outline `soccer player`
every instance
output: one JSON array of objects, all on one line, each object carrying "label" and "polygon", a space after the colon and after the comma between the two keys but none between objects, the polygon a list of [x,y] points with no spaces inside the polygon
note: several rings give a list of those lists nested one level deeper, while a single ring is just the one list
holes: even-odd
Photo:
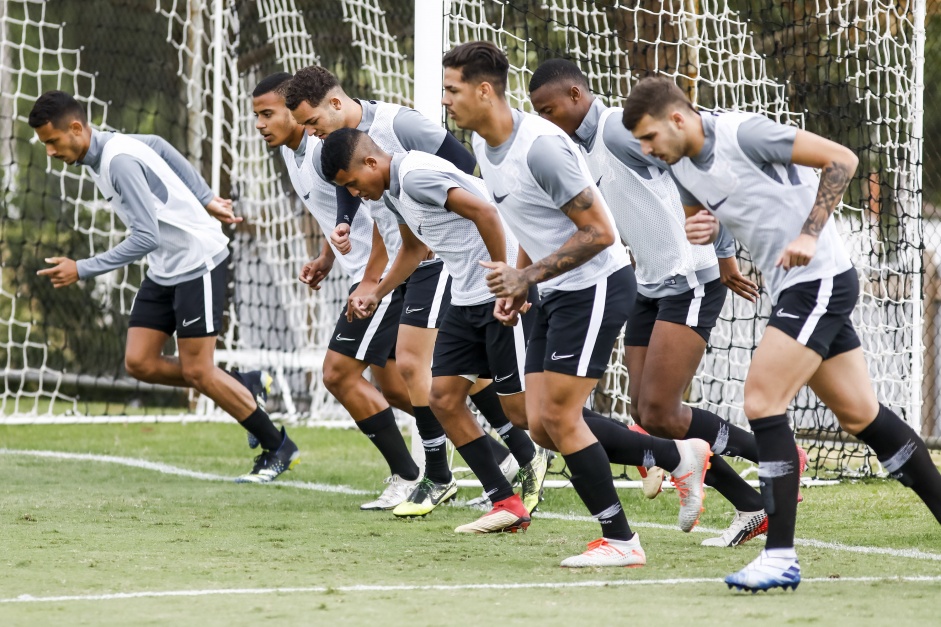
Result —
[{"label": "soccer player", "polygon": [[582,149],[592,175],[610,208],[620,235],[630,249],[637,266],[638,296],[624,333],[632,418],[651,434],[673,439],[698,438],[709,442],[715,455],[705,480],[732,503],[737,511],[731,525],[721,536],[704,540],[703,546],[736,546],[766,531],[767,521],[760,496],[720,455],[740,456],[758,463],[754,435],[708,411],[683,405],[682,396],[695,374],[730,287],[742,297],[755,302],[758,288],[739,273],[733,240],[727,237],[716,240],[717,247],[692,245],[685,239],[685,217],[679,196],[665,164],[644,154],[637,139],[621,123],[622,109],[605,107],[591,92],[586,77],[573,62],[554,58],[539,65],[529,83],[530,98],[535,112],[562,128]]},{"label": "soccer player", "polygon": [[708,244],[717,237],[720,221],[751,252],[773,304],[773,314],[753,356],[745,384],[744,409],[757,441],[761,492],[769,519],[766,547],[752,563],[725,579],[728,586],[751,591],[795,587],[800,583],[800,568],[794,546],[799,461],[786,409],[801,387],[807,384],[836,416],[842,428],[871,447],[889,473],[915,492],[941,522],[941,477],[920,437],[894,412],[879,403],[873,391],[864,354],[850,317],[859,295],[858,277],[831,218],[857,167],[858,159],[849,149],[809,132],[775,123],[761,115],[741,112],[699,113],[672,80],[658,77],[639,81],[624,106],[623,123],[640,141],[644,151],[670,164],[686,211],[686,234],[692,244]]},{"label": "soccer player", "polygon": [[[532,308],[536,316],[525,365],[526,413],[532,438],[540,445],[560,452],[572,474],[572,485],[602,528],[602,538],[590,544],[583,554],[565,559],[562,566],[639,566],[646,561],[638,536],[631,531],[615,489],[609,459],[621,463],[602,446],[581,410],[604,371],[615,341],[633,303],[636,286],[628,255],[616,237],[611,216],[577,147],[558,127],[538,117],[511,110],[504,95],[509,65],[504,53],[489,42],[471,42],[455,47],[444,56],[444,105],[457,126],[474,131],[473,144],[482,175],[502,216],[521,246],[516,267],[497,261],[481,263],[492,270],[487,276],[488,287],[497,297],[493,313],[500,321],[512,323],[526,302],[530,287],[538,284],[539,298]],[[699,440],[673,442],[630,431],[600,419],[601,440],[623,444],[632,465],[657,466],[672,470],[681,495],[680,526],[687,532],[696,524],[702,505],[702,482],[711,452],[707,443]]]},{"label": "soccer player", "polygon": [[[323,384],[350,414],[360,429],[380,451],[390,468],[388,484],[379,498],[360,506],[365,510],[390,510],[406,498],[419,478],[420,470],[412,457],[396,423],[392,406],[411,412],[408,394],[392,359],[403,298],[401,288],[387,295],[376,315],[370,321],[348,320],[344,310],[340,314],[329,344],[323,367]],[[279,148],[294,189],[326,235],[334,228],[338,204],[352,199],[320,174],[321,140],[308,135],[292,116],[284,101],[284,90],[292,79],[291,73],[277,73],[264,78],[253,91],[253,106],[257,129],[270,147]],[[313,289],[318,289],[336,261],[351,280],[351,292],[362,279],[371,248],[375,247],[385,252],[382,238],[373,238],[373,223],[368,209],[355,213],[354,251],[347,255],[338,255],[326,238],[320,256],[304,265],[298,278]],[[382,392],[363,377],[366,367],[370,369]]]},{"label": "soccer player", "polygon": [[[283,429],[277,429],[262,406],[270,387],[270,377],[263,373],[229,373],[215,366],[214,350],[222,319],[229,242],[220,225],[242,221],[233,214],[230,201],[217,197],[192,165],[166,141],[154,135],[131,135],[98,131],[89,125],[83,108],[70,94],[50,90],[37,99],[27,120],[51,157],[88,168],[100,191],[132,234],[109,251],[77,261],[62,257],[47,259],[54,267],[38,271],[59,288],[124,267],[146,256],[148,269],[131,308],[125,355],[126,371],[134,378],[150,383],[195,388],[236,419],[264,448],[251,471],[237,480],[247,482],[269,482],[298,462],[299,450]],[[179,357],[163,356],[163,348],[171,335],[177,334]]]},{"label": "soccer player", "polygon": [[[298,70],[287,89],[286,103],[296,120],[321,139],[341,128],[356,128],[369,134],[378,145],[388,152],[421,150],[444,158],[466,173],[472,173],[475,167],[475,159],[450,133],[415,110],[390,103],[353,99],[346,94],[333,74],[318,65]],[[398,366],[405,380],[415,410],[416,426],[422,439],[427,459],[432,456],[442,458],[447,453],[443,444],[444,432],[429,406],[428,393],[431,386],[431,359],[437,331],[450,300],[450,278],[441,261],[432,255],[408,278],[396,352]],[[509,453],[493,439],[487,439],[506,476],[513,478],[520,467],[525,470],[531,462],[540,463],[524,440],[529,436],[518,431],[510,422],[494,389],[481,378],[471,390],[471,397],[477,407],[510,448]],[[398,250],[401,242],[397,221],[381,201],[367,201],[363,203],[369,207],[391,258]],[[345,254],[352,248],[348,239],[351,229],[350,221],[355,218],[355,208],[338,208],[336,228],[330,239],[338,251]],[[375,288],[386,262],[375,256],[368,262],[363,282],[350,294],[350,301]],[[544,470],[536,467],[533,476],[544,477]],[[537,483],[541,490],[542,478]]]},{"label": "soccer player", "polygon": [[[529,526],[530,514],[539,502],[541,478],[545,474],[546,457],[522,431],[516,430],[529,450],[530,463],[521,472],[522,493],[517,497],[499,468],[485,434],[467,408],[468,392],[477,376],[491,378],[507,413],[516,425],[526,427],[522,371],[525,349],[524,325],[504,326],[492,316],[494,299],[485,282],[486,269],[478,264],[479,259],[514,263],[518,245],[512,236],[506,237],[501,220],[482,180],[462,172],[445,159],[419,151],[386,153],[365,132],[346,128],[330,133],[324,145],[324,173],[362,199],[382,199],[399,221],[403,244],[383,282],[351,303],[358,317],[370,317],[385,294],[417,268],[429,249],[440,255],[453,278],[452,301],[444,317],[434,348],[430,405],[462,457],[474,471],[501,518],[500,529],[475,523],[457,527],[456,532],[512,531]],[[448,485],[430,476],[423,481],[422,490],[394,511],[399,516],[424,515],[457,491],[453,479]]]}]

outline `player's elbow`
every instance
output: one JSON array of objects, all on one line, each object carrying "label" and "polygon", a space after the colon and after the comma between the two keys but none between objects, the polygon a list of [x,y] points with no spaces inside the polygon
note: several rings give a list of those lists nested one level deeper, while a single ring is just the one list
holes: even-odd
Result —
[{"label": "player's elbow", "polygon": [[138,250],[142,257],[147,255],[156,250],[160,245],[159,235],[156,233],[139,233],[135,239],[136,239],[138,246]]},{"label": "player's elbow", "polygon": [[599,252],[604,249],[614,244],[615,240],[615,234],[613,229],[608,225],[601,224],[596,226],[594,229],[593,243],[599,248]]}]

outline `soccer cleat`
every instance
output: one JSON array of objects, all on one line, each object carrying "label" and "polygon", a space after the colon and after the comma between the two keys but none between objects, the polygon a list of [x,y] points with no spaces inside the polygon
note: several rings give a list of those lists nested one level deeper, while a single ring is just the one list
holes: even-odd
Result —
[{"label": "soccer cleat", "polygon": [[235,479],[236,483],[268,483],[272,481],[284,472],[293,468],[299,461],[300,454],[297,446],[286,434],[283,426],[281,432],[283,437],[282,443],[278,449],[273,451],[264,451],[259,455],[255,457],[255,464],[251,471]]},{"label": "soccer cleat", "polygon": [[[231,374],[245,386],[249,390],[256,401],[258,407],[265,411],[267,400],[270,394],[273,380],[269,373],[265,371],[253,371],[242,373],[234,371]],[[252,433],[248,433],[247,437],[248,441],[248,446],[252,449],[257,448],[260,444],[257,438]]]},{"label": "soccer cleat", "polygon": [[642,491],[645,497],[649,499],[654,499],[662,490],[662,485],[665,473],[663,469],[655,466],[648,469],[642,466],[638,466],[637,469],[641,477]]},{"label": "soccer cleat", "polygon": [[536,447],[535,457],[525,466],[520,468],[518,474],[521,486],[519,495],[527,511],[531,514],[536,508],[543,498],[543,485],[550,461],[549,451],[540,447]]},{"label": "soccer cleat", "polygon": [[730,589],[734,588],[755,593],[759,591],[765,591],[775,588],[796,589],[801,581],[800,566],[797,557],[785,558],[770,557],[763,549],[757,558],[740,571],[726,577],[724,581]]},{"label": "soccer cleat", "polygon": [[438,483],[427,477],[423,477],[416,485],[408,497],[393,509],[393,514],[398,517],[418,517],[427,515],[439,505],[454,498],[457,492],[457,484],[453,476],[449,483]]},{"label": "soccer cleat", "polygon": [[[508,452],[507,456],[504,459],[499,465],[501,472],[512,487],[516,484],[520,467],[518,462],[512,454]],[[492,510],[492,504],[485,490],[481,495],[467,502],[467,506],[486,511]]]},{"label": "soccer cleat", "polygon": [[525,530],[530,525],[531,519],[519,496],[514,495],[496,503],[490,511],[475,521],[455,528],[456,533],[474,533],[479,534],[501,532],[509,532],[514,533],[520,530]]},{"label": "soccer cleat", "polygon": [[631,539],[626,541],[600,538],[588,544],[588,549],[581,554],[567,558],[560,563],[562,567],[576,568],[591,567],[605,567],[609,566],[622,567],[640,567],[646,564],[646,556],[639,539],[639,535],[635,533]]},{"label": "soccer cleat", "polygon": [[411,493],[417,484],[418,480],[409,481],[404,479],[397,474],[394,474],[384,480],[384,483],[388,484],[380,496],[375,500],[361,505],[359,509],[373,511],[388,510],[392,510],[404,501]]},{"label": "soccer cleat", "polygon": [[[808,457],[806,451],[799,445],[797,445],[797,450],[799,461],[800,468],[799,471],[799,475],[803,475],[808,466]],[[800,503],[803,501],[803,496],[801,492],[799,486],[798,493],[797,502]]]},{"label": "soccer cleat", "polygon": [[697,439],[675,441],[680,454],[680,464],[671,474],[671,481],[676,489],[680,502],[680,508],[678,518],[678,524],[681,530],[685,532],[691,531],[699,521],[699,515],[704,510],[703,502],[705,498],[704,479],[706,471],[710,466],[711,448],[707,442]]},{"label": "soccer cleat", "polygon": [[740,545],[758,536],[766,533],[768,520],[764,510],[749,512],[737,511],[730,525],[720,536],[704,540],[700,545],[714,547],[732,547]]}]

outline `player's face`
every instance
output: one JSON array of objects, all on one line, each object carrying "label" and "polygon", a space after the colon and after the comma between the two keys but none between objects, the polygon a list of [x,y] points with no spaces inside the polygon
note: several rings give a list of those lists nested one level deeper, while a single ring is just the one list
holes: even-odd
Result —
[{"label": "player's face", "polygon": [[482,108],[490,106],[480,93],[480,84],[464,82],[461,77],[462,73],[460,68],[445,68],[444,75],[442,104],[446,109],[449,116],[459,128],[474,130]]},{"label": "player's face", "polygon": [[685,156],[686,148],[686,140],[683,123],[678,123],[677,116],[682,117],[679,113],[674,113],[662,118],[655,118],[647,114],[642,117],[632,132],[640,142],[644,154],[651,155],[671,165],[675,163]]},{"label": "player's face", "polygon": [[316,108],[308,102],[303,100],[292,113],[297,123],[304,126],[309,135],[313,135],[321,139],[325,138],[334,131],[344,127],[344,121],[342,113],[339,107],[339,100],[335,98],[325,98]]},{"label": "player's face", "polygon": [[574,135],[585,116],[578,109],[577,102],[572,95],[571,90],[559,84],[545,84],[529,94],[534,111],[541,117],[553,123],[569,135]]},{"label": "player's face", "polygon": [[88,140],[85,133],[85,127],[81,122],[73,120],[65,129],[58,128],[50,122],[34,130],[38,137],[45,146],[46,154],[50,157],[61,160],[70,165],[75,163],[84,156],[88,148]]},{"label": "player's face", "polygon": [[348,170],[339,170],[336,177],[335,182],[338,186],[346,187],[353,196],[368,200],[380,200],[385,190],[385,184],[383,175],[375,159],[371,158],[364,159],[355,157]]},{"label": "player's face", "polygon": [[297,129],[297,123],[289,110],[285,105],[283,97],[274,92],[270,92],[253,98],[253,111],[256,119],[255,126],[269,147],[277,147],[286,144]]}]

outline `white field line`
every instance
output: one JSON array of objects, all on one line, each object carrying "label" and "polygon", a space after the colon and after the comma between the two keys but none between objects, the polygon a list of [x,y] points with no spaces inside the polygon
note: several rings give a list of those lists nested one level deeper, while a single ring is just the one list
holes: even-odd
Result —
[{"label": "white field line", "polygon": [[[221,475],[192,471],[167,464],[132,458],[122,457],[35,450],[21,450],[0,448],[0,455],[15,455],[67,460],[109,463],[155,471],[160,473],[216,482],[231,482],[232,478]],[[794,543],[798,546],[805,546],[834,551],[876,555],[932,561],[941,561],[941,554],[927,552],[916,549],[899,549],[850,545],[809,539],[796,538]],[[279,481],[269,485],[290,487],[314,491],[355,495],[370,495],[375,493],[343,486],[295,481]],[[597,522],[593,517],[583,515],[537,511],[533,515],[538,518],[591,523]],[[662,524],[631,521],[631,527],[676,531],[676,527]],[[714,535],[720,535],[724,530],[697,526],[693,531]],[[466,503],[462,501],[452,501],[453,505],[461,507]]]},{"label": "white field line", "polygon": [[[331,587],[325,586],[271,588],[246,588],[190,590],[150,591],[123,593],[37,597],[26,594],[9,598],[0,598],[0,604],[25,603],[56,603],[78,601],[93,601],[126,600],[144,598],[189,597],[229,595],[246,595],[308,593],[333,593],[434,591],[439,592],[475,590],[551,589],[566,588],[590,588],[705,584],[722,584],[724,580],[717,578],[677,578],[669,579],[605,580],[527,583],[462,584],[440,585],[360,585]],[[803,578],[801,584],[902,582],[911,583],[941,583],[941,576],[904,576],[900,577],[845,577]]]}]

